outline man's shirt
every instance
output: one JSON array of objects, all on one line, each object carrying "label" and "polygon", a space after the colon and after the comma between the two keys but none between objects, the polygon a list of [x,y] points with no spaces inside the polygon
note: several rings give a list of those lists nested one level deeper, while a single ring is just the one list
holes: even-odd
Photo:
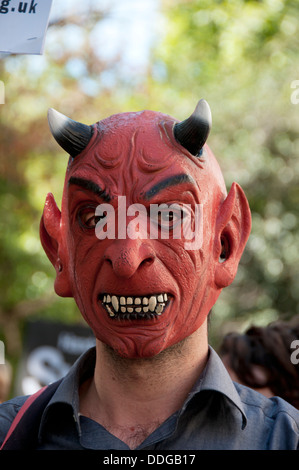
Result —
[{"label": "man's shirt", "polygon": [[[209,359],[204,371],[185,401],[181,409],[172,415],[164,422],[137,447],[138,450],[272,450],[285,450],[298,449],[299,433],[299,411],[280,398],[267,398],[251,389],[233,382],[216,352],[210,347]],[[57,389],[44,410],[39,427],[39,436],[37,449],[46,450],[62,449],[129,450],[129,446],[108,432],[103,426],[79,413],[79,385],[93,374],[95,363],[95,348],[82,355],[70,370]],[[0,445],[4,440],[11,423],[27,397],[18,397],[0,405]]]}]

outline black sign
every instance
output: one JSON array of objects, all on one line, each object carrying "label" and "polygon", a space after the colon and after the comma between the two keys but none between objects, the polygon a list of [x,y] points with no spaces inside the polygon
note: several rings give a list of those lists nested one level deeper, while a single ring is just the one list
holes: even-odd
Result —
[{"label": "black sign", "polygon": [[72,325],[42,321],[28,323],[25,334],[24,347],[17,374],[15,395],[25,395],[32,394],[40,388],[64,376],[79,356],[88,349],[95,345],[95,338],[92,331],[86,326],[80,325]]}]

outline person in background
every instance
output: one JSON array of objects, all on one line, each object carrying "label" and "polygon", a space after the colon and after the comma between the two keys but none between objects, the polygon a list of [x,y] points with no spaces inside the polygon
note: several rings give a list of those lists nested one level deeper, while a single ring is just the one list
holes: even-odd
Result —
[{"label": "person in background", "polygon": [[2,403],[7,400],[9,395],[11,384],[12,376],[12,372],[10,364],[0,364],[0,403]]},{"label": "person in background", "polygon": [[246,330],[244,334],[233,332],[227,334],[224,338],[219,349],[219,353],[232,379],[236,382],[240,383],[256,390],[268,397],[278,396],[286,400],[296,408],[299,409],[299,352],[295,349],[299,347],[299,322],[297,317],[291,323],[279,321],[271,323],[265,327],[252,326]]}]

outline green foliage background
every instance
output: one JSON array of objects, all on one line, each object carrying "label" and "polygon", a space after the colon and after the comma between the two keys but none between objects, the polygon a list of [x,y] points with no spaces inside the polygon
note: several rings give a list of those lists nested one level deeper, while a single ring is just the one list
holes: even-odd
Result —
[{"label": "green foliage background", "polygon": [[[240,0],[212,1],[164,0],[161,4],[161,15],[155,30],[156,38],[146,73],[136,70],[135,81],[118,73],[117,60],[111,63],[101,61],[90,38],[94,27],[108,14],[100,8],[87,9],[85,15],[67,17],[49,26],[44,57],[13,56],[0,59],[0,79],[5,83],[6,103],[0,106],[0,262],[0,335],[5,341],[9,357],[17,357],[21,350],[22,327],[27,317],[49,318],[73,322],[82,319],[72,299],[60,299],[53,295],[54,271],[41,248],[38,234],[40,217],[47,192],[53,192],[59,205],[67,159],[51,137],[46,118],[47,108],[53,107],[81,122],[92,123],[116,112],[145,109],[159,110],[183,120],[190,115],[199,99],[203,97],[209,102],[213,115],[213,128],[208,142],[220,162],[228,188],[235,180],[244,188],[252,210],[253,226],[250,238],[233,285],[223,292],[213,310],[210,332],[210,341],[216,348],[224,333],[233,329],[242,330],[250,324],[266,324],[279,318],[290,319],[299,314],[298,266],[299,262],[298,210],[299,198],[298,182],[299,176],[299,106],[291,102],[292,82],[299,79],[299,9],[297,0]],[[72,48],[67,40],[71,32],[80,36],[80,47]],[[71,65],[75,59],[81,66],[81,73],[74,73]],[[109,87],[103,79],[108,70],[113,78]]]}]

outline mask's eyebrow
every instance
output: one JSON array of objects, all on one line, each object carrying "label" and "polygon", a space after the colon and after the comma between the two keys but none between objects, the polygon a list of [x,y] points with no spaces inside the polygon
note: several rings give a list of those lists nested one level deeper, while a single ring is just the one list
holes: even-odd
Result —
[{"label": "mask's eyebrow", "polygon": [[155,185],[145,193],[144,197],[146,200],[150,200],[152,198],[158,193],[163,190],[171,186],[187,183],[194,185],[196,188],[196,184],[192,177],[188,174],[179,174],[167,178],[161,181]]},{"label": "mask's eyebrow", "polygon": [[99,196],[107,202],[111,201],[111,197],[99,186],[94,182],[93,181],[78,177],[71,177],[68,182],[68,186],[73,185],[75,185],[92,192],[93,193],[98,196]]}]

